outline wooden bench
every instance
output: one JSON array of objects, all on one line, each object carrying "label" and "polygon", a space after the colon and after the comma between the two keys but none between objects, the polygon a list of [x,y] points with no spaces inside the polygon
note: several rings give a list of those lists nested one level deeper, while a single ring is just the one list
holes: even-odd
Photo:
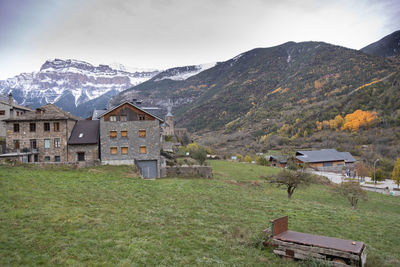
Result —
[{"label": "wooden bench", "polygon": [[331,266],[349,266],[353,265],[358,266],[364,266],[366,259],[366,245],[362,242],[329,237],[298,232],[288,230],[288,216],[287,216],[270,221],[270,226],[272,238],[272,243],[274,247],[274,253],[283,257],[292,258],[303,260],[312,258],[318,260],[328,261]]}]

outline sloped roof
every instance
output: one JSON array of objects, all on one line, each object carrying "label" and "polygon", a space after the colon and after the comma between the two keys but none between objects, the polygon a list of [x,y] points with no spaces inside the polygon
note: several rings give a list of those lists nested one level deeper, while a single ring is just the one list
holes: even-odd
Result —
[{"label": "sloped roof", "polygon": [[19,105],[14,102],[10,105],[8,101],[6,101],[0,100],[0,103],[11,106],[14,108],[23,109],[21,110],[30,111],[33,110],[29,108],[21,105]]},{"label": "sloped roof", "polygon": [[104,113],[108,111],[106,109],[98,110],[96,109],[93,111],[92,120],[99,120],[99,117]]},{"label": "sloped roof", "polygon": [[13,118],[8,119],[5,121],[21,121],[42,120],[55,120],[64,119],[77,120],[81,120],[81,118],[75,116],[69,113],[64,111],[55,105],[53,104],[47,104],[43,106],[34,110],[27,112],[20,116]]},{"label": "sloped roof", "polygon": [[69,146],[70,145],[87,144],[97,144],[99,141],[99,120],[80,120],[82,121],[77,121],[71,133],[71,135],[68,141]]},{"label": "sloped roof", "polygon": [[308,151],[297,151],[296,154],[296,158],[301,161],[311,163],[316,162],[320,162],[339,161],[343,160],[346,162],[355,162],[355,160],[349,152],[339,152],[335,150],[337,149],[320,149],[322,150]]},{"label": "sloped roof", "polygon": [[340,153],[342,155],[345,160],[346,163],[352,163],[356,162],[356,161],[353,156],[352,156],[350,152],[337,152]]},{"label": "sloped roof", "polygon": [[288,162],[288,160],[289,156],[284,155],[276,156],[272,156],[274,155],[270,156],[270,161],[273,160],[274,160],[280,163],[284,164]]},{"label": "sloped roof", "polygon": [[112,111],[120,107],[125,104],[128,104],[153,117],[161,122],[163,122],[165,121],[152,113],[149,112],[149,111],[139,107],[136,105],[128,101],[125,101],[119,105],[112,108],[101,114],[98,118],[100,118]]}]

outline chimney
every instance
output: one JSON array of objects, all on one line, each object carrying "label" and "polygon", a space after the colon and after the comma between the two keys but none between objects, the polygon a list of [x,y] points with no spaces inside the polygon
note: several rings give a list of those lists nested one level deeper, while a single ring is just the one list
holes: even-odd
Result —
[{"label": "chimney", "polygon": [[8,96],[8,101],[9,105],[13,105],[13,99],[11,91]]}]

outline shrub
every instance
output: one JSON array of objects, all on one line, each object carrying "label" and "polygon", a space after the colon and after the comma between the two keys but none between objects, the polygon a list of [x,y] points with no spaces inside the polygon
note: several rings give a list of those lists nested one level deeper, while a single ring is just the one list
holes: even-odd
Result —
[{"label": "shrub", "polygon": [[204,163],[207,157],[207,153],[205,149],[204,148],[199,146],[197,149],[192,149],[190,155],[193,159],[197,160],[200,164],[200,165],[204,165]]},{"label": "shrub", "polygon": [[266,158],[266,157],[262,155],[262,156],[257,157],[256,160],[257,165],[265,166],[269,166],[270,164],[270,163]]},{"label": "shrub", "polygon": [[247,155],[246,155],[244,159],[245,162],[250,163],[252,162],[252,160],[251,156]]}]

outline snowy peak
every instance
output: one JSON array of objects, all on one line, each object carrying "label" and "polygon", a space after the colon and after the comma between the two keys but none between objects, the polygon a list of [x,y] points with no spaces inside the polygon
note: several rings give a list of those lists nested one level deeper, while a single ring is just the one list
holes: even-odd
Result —
[{"label": "snowy peak", "polygon": [[148,71],[137,69],[137,72],[130,72],[121,64],[116,68],[103,64],[95,66],[87,62],[71,59],[50,59],[43,64],[38,72],[24,73],[0,82],[0,94],[7,94],[11,92],[16,100],[21,104],[25,105],[29,105],[34,108],[47,103],[52,103],[58,105],[67,111],[74,112],[75,108],[88,102],[103,96],[109,97],[117,93],[146,81],[158,74],[159,70],[152,70]]},{"label": "snowy peak", "polygon": [[213,67],[217,64],[215,63],[206,63],[208,64],[204,64],[188,66],[172,68],[162,72],[156,76],[154,80],[155,82],[167,79],[179,81],[177,80],[185,80],[193,76],[198,74],[203,71]]}]

